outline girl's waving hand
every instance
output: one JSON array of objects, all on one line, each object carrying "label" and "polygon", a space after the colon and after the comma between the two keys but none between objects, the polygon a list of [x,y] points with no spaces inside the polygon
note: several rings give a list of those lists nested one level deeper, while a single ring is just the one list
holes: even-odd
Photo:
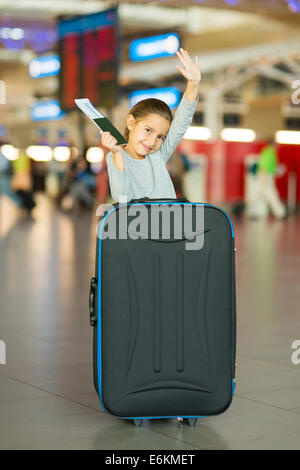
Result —
[{"label": "girl's waving hand", "polygon": [[184,77],[189,81],[196,82],[200,82],[201,78],[201,75],[198,62],[198,56],[195,56],[195,62],[193,62],[189,55],[187,51],[181,48],[176,53],[184,68],[180,67],[181,66],[176,66]]}]

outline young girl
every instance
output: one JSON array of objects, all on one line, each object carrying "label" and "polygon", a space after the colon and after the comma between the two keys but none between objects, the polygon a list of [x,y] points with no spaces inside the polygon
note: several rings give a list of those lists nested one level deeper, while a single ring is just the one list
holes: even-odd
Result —
[{"label": "young girl", "polygon": [[193,63],[187,51],[181,48],[176,54],[184,67],[176,66],[187,80],[187,86],[184,94],[173,118],[170,108],[163,101],[152,98],[140,101],[131,109],[126,119],[126,127],[124,136],[129,144],[123,145],[116,145],[117,141],[110,133],[100,131],[103,146],[110,150],[106,157],[111,193],[114,200],[120,201],[123,196],[128,202],[132,199],[145,197],[154,198],[176,198],[174,187],[166,167],[166,163],[176,148],[191,123],[199,98],[198,94],[201,75],[198,64],[198,56]]}]

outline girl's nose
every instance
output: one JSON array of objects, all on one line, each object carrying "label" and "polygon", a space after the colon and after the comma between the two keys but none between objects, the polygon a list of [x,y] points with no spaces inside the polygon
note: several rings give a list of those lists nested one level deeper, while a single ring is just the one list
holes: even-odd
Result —
[{"label": "girl's nose", "polygon": [[153,138],[149,140],[149,146],[154,147],[155,143],[156,143],[156,139],[154,138]]}]

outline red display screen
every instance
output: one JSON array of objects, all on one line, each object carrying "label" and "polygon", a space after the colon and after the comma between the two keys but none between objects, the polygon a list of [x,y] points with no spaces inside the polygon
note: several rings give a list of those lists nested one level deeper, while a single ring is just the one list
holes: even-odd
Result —
[{"label": "red display screen", "polygon": [[62,109],[69,110],[76,106],[74,102],[75,98],[89,98],[95,106],[111,107],[116,104],[118,81],[118,34],[117,9],[96,14],[63,21],[59,23],[59,50],[61,61],[60,86],[60,101]]}]

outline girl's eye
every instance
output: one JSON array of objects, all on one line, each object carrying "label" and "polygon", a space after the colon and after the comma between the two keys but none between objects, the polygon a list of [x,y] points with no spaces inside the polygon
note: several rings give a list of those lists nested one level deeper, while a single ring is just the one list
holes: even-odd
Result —
[{"label": "girl's eye", "polygon": [[[148,132],[147,133],[151,132],[151,129],[147,128],[144,129]],[[158,137],[163,140],[165,139],[165,137],[161,135]]]}]

